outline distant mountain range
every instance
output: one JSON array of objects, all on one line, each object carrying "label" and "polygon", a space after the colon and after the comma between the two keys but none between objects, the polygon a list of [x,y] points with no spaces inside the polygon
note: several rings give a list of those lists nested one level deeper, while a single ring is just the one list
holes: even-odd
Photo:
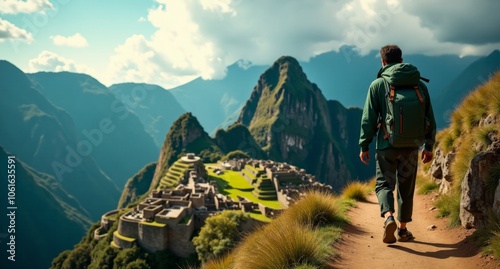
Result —
[{"label": "distant mountain range", "polygon": [[65,72],[55,73],[42,72],[28,75],[37,85],[39,89],[52,103],[66,111],[74,119],[76,130],[81,137],[80,143],[89,144],[88,155],[93,157],[106,174],[122,189],[127,180],[146,164],[155,160],[159,150],[152,137],[145,131],[145,127],[136,114],[132,113],[125,104],[120,101],[107,87],[88,75]]},{"label": "distant mountain range", "polygon": [[[213,135],[218,128],[224,128],[230,125],[237,119],[240,110],[248,99],[259,77],[268,67],[267,65],[253,65],[249,67],[238,62],[228,67],[226,78],[219,80],[204,80],[200,78],[170,90],[185,109],[193,113],[198,119],[208,133]],[[318,55],[306,62],[299,62],[310,81],[315,83],[322,91],[327,100],[336,100],[346,107],[363,107],[368,86],[376,76],[381,64],[378,52],[373,52],[367,55],[361,56],[352,48],[344,47],[338,52],[329,52]],[[436,56],[414,55],[404,55],[404,62],[409,62],[417,66],[423,76],[431,80],[428,86],[433,99],[440,95],[443,90],[472,63],[481,58],[474,56],[460,57],[453,55]]]},{"label": "distant mountain range", "polygon": [[487,56],[488,57],[481,58],[474,62],[470,65],[451,81],[443,91],[435,98],[434,111],[435,116],[438,127],[443,128],[449,125],[450,121],[450,113],[458,107],[462,101],[471,91],[489,81],[493,75],[500,70],[500,51],[496,50]]},{"label": "distant mountain range", "polygon": [[165,137],[173,122],[182,114],[186,112],[184,108],[180,105],[170,91],[168,91],[156,85],[145,84],[141,83],[122,83],[111,85],[109,88],[128,109],[135,113],[143,124],[147,133],[152,136],[157,147],[160,148],[164,141]]}]

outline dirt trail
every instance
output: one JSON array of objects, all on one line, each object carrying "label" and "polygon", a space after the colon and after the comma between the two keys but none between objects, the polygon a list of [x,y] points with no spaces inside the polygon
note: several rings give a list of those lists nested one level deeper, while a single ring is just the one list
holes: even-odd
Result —
[{"label": "dirt trail", "polygon": [[[347,225],[341,242],[337,248],[341,256],[335,263],[335,268],[342,269],[346,268],[355,269],[399,268],[404,269],[408,268],[415,269],[419,268],[426,269],[438,268],[442,269],[451,268],[469,269],[476,268],[500,268],[498,264],[489,257],[483,257],[470,237],[473,231],[460,228],[450,229],[446,228],[446,220],[435,218],[436,211],[429,211],[433,206],[432,195],[415,195],[413,222],[408,224],[408,229],[415,235],[415,240],[408,242],[398,242],[394,244],[386,244],[382,242],[384,219],[380,217],[376,196],[373,194],[369,196],[368,202],[359,202],[356,208],[351,209],[348,213],[351,224]],[[431,231],[426,228],[433,224],[438,227]]]}]

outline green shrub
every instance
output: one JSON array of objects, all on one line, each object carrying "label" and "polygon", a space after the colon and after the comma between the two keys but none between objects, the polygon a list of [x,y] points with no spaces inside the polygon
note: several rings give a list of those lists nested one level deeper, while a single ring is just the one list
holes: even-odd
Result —
[{"label": "green shrub", "polygon": [[207,219],[198,236],[192,240],[199,258],[203,263],[214,258],[219,257],[229,252],[236,244],[239,238],[240,231],[239,230],[241,224],[250,218],[249,216],[243,212],[239,211],[225,211],[220,214],[207,218]]},{"label": "green shrub", "polygon": [[241,150],[235,150],[230,152],[223,157],[222,160],[240,159],[246,158],[250,158],[250,156],[245,152]]}]

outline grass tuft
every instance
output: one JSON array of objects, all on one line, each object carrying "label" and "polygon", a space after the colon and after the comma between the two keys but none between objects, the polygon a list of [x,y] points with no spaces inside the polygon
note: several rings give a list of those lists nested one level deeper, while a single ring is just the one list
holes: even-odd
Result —
[{"label": "grass tuft", "polygon": [[328,225],[333,225],[345,222],[346,218],[343,213],[341,201],[332,194],[318,191],[310,191],[298,202],[289,207],[282,215],[287,222],[296,222],[299,224],[307,226],[320,227]]},{"label": "grass tuft", "polygon": [[215,258],[210,260],[204,264],[203,263],[202,269],[229,269],[233,268],[232,265],[234,260],[234,256],[232,255],[225,255],[227,256]]},{"label": "grass tuft", "polygon": [[436,206],[438,209],[438,213],[437,217],[443,218],[448,216],[449,220],[449,224],[448,222],[449,227],[456,227],[461,224],[460,217],[460,205],[461,193],[453,188],[450,193],[441,195],[436,202]]},{"label": "grass tuft", "polygon": [[342,198],[347,199],[351,199],[357,201],[367,201],[367,198],[369,194],[374,188],[375,187],[372,188],[369,184],[356,181],[355,181],[348,183],[342,192]]},{"label": "grass tuft", "polygon": [[330,256],[332,249],[330,243],[318,230],[306,229],[301,225],[295,222],[290,223],[282,221],[278,221],[270,224],[249,237],[239,249],[233,264],[234,268],[246,268],[250,269],[257,268],[293,268],[305,264],[311,265],[317,267],[324,266]]},{"label": "grass tuft", "polygon": [[417,194],[427,194],[431,193],[439,188],[439,185],[433,180],[428,176],[424,176],[423,174],[419,173],[417,176],[416,184],[418,188]]}]

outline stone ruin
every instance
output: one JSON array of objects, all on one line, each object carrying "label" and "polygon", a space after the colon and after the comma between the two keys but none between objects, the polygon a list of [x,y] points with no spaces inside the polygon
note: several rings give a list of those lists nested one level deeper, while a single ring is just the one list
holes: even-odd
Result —
[{"label": "stone ruin", "polygon": [[[114,232],[112,246],[119,248],[131,248],[136,244],[150,252],[160,251],[167,249],[181,257],[186,257],[195,252],[191,239],[194,232],[202,227],[208,217],[224,210],[241,210],[245,212],[259,211],[267,217],[273,217],[279,214],[281,210],[272,209],[261,204],[254,203],[243,197],[238,197],[238,202],[222,194],[220,194],[215,181],[209,182],[199,176],[197,171],[206,171],[203,169],[192,169],[188,172],[189,178],[187,185],[181,184],[174,189],[160,189],[152,191],[149,196],[128,212],[120,216],[118,220],[111,218],[119,214],[118,210],[110,211],[102,216],[101,227],[95,230],[94,239],[102,239],[117,220],[119,228]],[[247,159],[239,159],[220,164],[221,171],[228,170],[245,171],[244,176],[251,185],[255,185],[259,178],[269,178],[268,186],[285,208],[298,199],[306,190],[317,189],[331,191],[331,186],[318,183],[314,181],[314,177],[303,170],[285,163]],[[184,157],[188,161],[199,161],[191,154]]]}]

